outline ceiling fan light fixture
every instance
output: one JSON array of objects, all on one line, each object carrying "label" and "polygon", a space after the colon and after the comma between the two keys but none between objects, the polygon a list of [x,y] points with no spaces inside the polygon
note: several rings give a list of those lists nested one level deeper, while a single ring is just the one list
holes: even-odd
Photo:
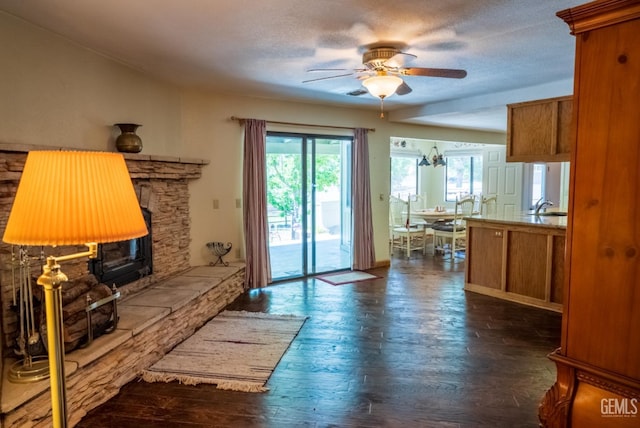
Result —
[{"label": "ceiling fan light fixture", "polygon": [[368,90],[370,94],[381,99],[386,98],[394,94],[403,81],[400,77],[388,75],[378,75],[365,79],[361,84]]},{"label": "ceiling fan light fixture", "polygon": [[381,101],[381,109],[380,118],[384,118],[383,103],[384,99],[394,94],[403,81],[400,77],[394,76],[382,73],[375,76],[365,79],[362,84],[373,96],[378,97]]}]

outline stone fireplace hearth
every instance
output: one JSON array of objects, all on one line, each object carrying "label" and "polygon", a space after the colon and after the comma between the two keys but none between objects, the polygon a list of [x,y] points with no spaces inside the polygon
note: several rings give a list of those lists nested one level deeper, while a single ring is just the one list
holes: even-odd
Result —
[{"label": "stone fireplace hearth", "polygon": [[[151,285],[139,293],[128,295],[118,307],[120,321],[116,330],[112,333],[101,336],[86,348],[80,348],[66,355],[67,403],[70,427],[74,426],[86,413],[116,395],[121,387],[130,382],[178,344],[190,336],[207,321],[217,314],[242,293],[244,282],[244,264],[231,262],[228,267],[218,266],[214,267],[208,266],[195,267],[178,275]],[[47,428],[51,426],[49,383],[47,379],[29,384],[10,384],[4,379],[0,405],[0,425],[4,428]]]}]

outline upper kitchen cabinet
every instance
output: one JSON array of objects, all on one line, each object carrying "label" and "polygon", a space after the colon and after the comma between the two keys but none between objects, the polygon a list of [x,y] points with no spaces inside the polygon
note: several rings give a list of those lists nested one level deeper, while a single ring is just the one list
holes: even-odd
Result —
[{"label": "upper kitchen cabinet", "polygon": [[573,104],[571,96],[559,97],[525,102],[508,105],[507,146],[507,154],[506,158],[508,162],[549,162],[568,161],[570,157],[570,150],[572,135],[572,129],[571,125]]}]

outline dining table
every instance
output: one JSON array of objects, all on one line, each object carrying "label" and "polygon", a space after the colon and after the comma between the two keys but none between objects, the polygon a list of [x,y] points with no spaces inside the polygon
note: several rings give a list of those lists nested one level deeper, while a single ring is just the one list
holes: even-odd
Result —
[{"label": "dining table", "polygon": [[410,211],[410,218],[419,218],[423,220],[428,224],[434,223],[440,220],[451,220],[455,218],[455,209],[436,210],[435,208],[429,208],[425,209],[416,209]]}]

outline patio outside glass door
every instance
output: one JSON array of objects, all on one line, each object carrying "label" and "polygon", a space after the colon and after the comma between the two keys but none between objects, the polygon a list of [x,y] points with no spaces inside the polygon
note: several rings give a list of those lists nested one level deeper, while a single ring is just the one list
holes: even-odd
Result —
[{"label": "patio outside glass door", "polygon": [[351,263],[350,153],[352,137],[344,137],[293,134],[269,132],[267,136],[267,192],[269,231],[269,247],[273,280],[281,280],[349,268]]}]

